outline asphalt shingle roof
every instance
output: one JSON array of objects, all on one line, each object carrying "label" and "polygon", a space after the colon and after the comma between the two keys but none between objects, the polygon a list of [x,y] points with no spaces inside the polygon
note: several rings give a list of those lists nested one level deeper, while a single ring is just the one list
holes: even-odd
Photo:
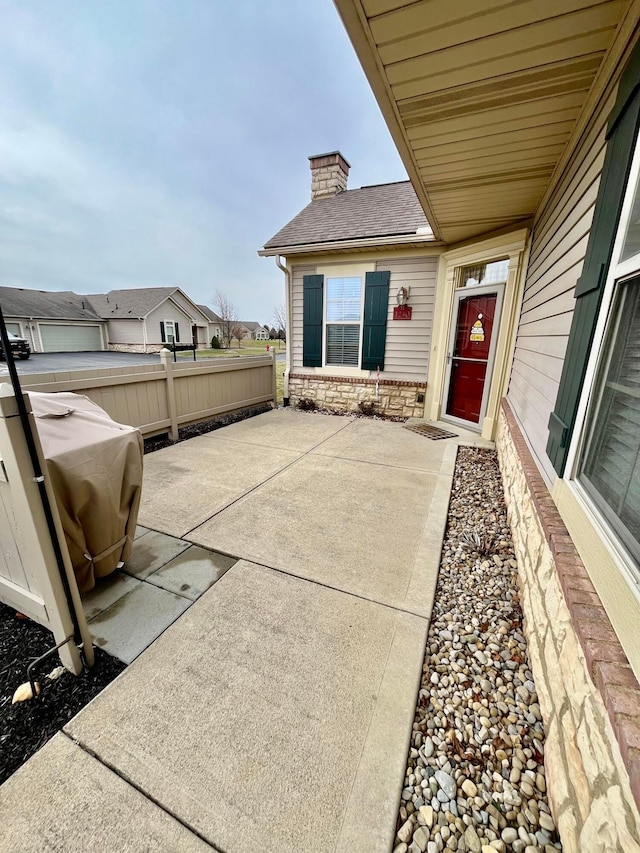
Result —
[{"label": "asphalt shingle roof", "polygon": [[97,312],[87,296],[82,296],[69,291],[57,291],[53,292],[20,288],[0,287],[0,305],[5,316],[21,317],[41,319],[98,320],[100,316]]},{"label": "asphalt shingle roof", "polygon": [[207,317],[210,321],[214,323],[218,323],[222,322],[220,317],[207,306],[206,305],[198,304],[197,306]]},{"label": "asphalt shingle roof", "polygon": [[265,244],[264,249],[337,241],[417,234],[417,230],[430,227],[410,181],[401,182],[364,187],[345,191],[333,196],[314,200],[269,240]]},{"label": "asphalt shingle roof", "polygon": [[106,319],[119,318],[142,318],[152,310],[165,299],[175,293],[178,288],[172,287],[160,287],[156,288],[143,288],[112,290],[105,294],[90,294],[81,298],[89,301],[98,315]]},{"label": "asphalt shingle roof", "polygon": [[252,321],[237,321],[251,332],[260,329],[265,328],[260,323]]}]

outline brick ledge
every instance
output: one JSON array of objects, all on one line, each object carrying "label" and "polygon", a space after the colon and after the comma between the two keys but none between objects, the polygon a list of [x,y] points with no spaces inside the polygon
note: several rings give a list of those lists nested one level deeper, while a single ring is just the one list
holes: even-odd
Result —
[{"label": "brick ledge", "polygon": [[510,434],[520,460],[531,495],[546,538],[554,558],[557,573],[578,638],[586,658],[588,670],[601,695],[620,748],[622,758],[629,775],[632,793],[640,810],[640,686],[598,595],[535,462],[507,399],[503,397],[501,404]]}]

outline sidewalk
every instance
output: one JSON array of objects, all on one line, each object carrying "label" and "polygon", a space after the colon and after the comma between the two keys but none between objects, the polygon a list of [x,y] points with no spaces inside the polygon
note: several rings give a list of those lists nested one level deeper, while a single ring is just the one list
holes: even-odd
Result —
[{"label": "sidewalk", "polygon": [[6,783],[0,791],[3,831],[0,850],[112,850],[329,851],[387,851],[391,847],[432,602],[458,440],[430,441],[395,424],[277,410],[147,456],[140,525],[237,559],[129,668]]}]

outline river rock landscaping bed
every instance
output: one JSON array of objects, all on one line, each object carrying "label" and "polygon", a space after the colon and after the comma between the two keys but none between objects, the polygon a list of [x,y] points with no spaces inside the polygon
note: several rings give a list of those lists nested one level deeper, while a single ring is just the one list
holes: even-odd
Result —
[{"label": "river rock landscaping bed", "polygon": [[496,453],[487,449],[460,447],[457,459],[447,525],[398,819],[394,853],[439,853],[444,850],[477,853],[550,853],[561,848],[546,796],[543,725],[523,631],[515,555],[508,523]]}]

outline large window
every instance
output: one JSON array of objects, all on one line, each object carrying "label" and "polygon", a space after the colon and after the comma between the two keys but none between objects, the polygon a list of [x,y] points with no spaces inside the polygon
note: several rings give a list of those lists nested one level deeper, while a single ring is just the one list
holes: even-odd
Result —
[{"label": "large window", "polygon": [[326,283],[326,365],[334,365],[359,366],[360,338],[362,303],[362,279],[358,277],[343,277],[339,278],[327,278]]},{"label": "large window", "polygon": [[596,504],[636,558],[640,560],[640,276],[617,284],[608,330],[602,350],[601,365],[593,399],[593,409],[591,433],[586,445],[579,478]]}]

